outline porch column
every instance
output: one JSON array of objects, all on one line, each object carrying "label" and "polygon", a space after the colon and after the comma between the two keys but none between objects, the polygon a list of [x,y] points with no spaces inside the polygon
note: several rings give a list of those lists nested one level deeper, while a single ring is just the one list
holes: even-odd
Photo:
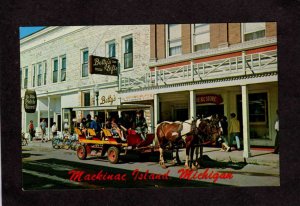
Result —
[{"label": "porch column", "polygon": [[156,127],[160,118],[159,115],[159,109],[160,111],[159,104],[159,98],[158,94],[154,94],[154,122],[153,126]]},{"label": "porch column", "polygon": [[48,96],[48,140],[50,140],[50,96]]},{"label": "porch column", "polygon": [[39,103],[40,105],[39,100],[37,100],[37,115],[38,113],[37,123],[38,127],[40,123],[41,113],[39,105]]},{"label": "porch column", "polygon": [[241,86],[242,92],[242,107],[243,125],[243,146],[244,144],[243,156],[244,158],[248,158],[251,156],[250,149],[250,137],[249,118],[249,109],[248,94],[248,90],[247,85],[243,85]]},{"label": "porch column", "polygon": [[154,121],[154,108],[153,103],[150,107],[150,112],[151,118],[150,116],[151,120],[151,126],[150,127],[151,131],[149,132],[154,133],[155,132],[155,128],[154,123],[155,119]]},{"label": "porch column", "polygon": [[195,91],[193,90],[191,90],[189,91],[190,95],[190,100],[189,98],[190,105],[189,110],[190,108],[189,117],[190,119],[195,118],[196,118],[196,98]]}]

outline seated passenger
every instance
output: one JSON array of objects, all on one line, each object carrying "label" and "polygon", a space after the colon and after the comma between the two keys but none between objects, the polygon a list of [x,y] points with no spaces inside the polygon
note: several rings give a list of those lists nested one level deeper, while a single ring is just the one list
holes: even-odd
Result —
[{"label": "seated passenger", "polygon": [[142,111],[137,111],[136,116],[135,125],[135,129],[138,134],[140,134],[142,139],[144,140],[146,139],[146,135],[148,131],[146,120],[142,115]]},{"label": "seated passenger", "polygon": [[122,141],[126,141],[126,140],[123,135],[123,133],[116,122],[117,121],[113,118],[111,122],[111,130],[113,134],[113,136],[114,136],[118,135],[121,139]]}]

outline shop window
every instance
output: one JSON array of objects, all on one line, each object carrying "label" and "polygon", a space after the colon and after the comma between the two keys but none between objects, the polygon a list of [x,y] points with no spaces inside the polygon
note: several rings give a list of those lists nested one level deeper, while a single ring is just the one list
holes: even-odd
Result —
[{"label": "shop window", "polygon": [[65,56],[61,58],[61,81],[66,81],[66,57]]},{"label": "shop window", "polygon": [[210,28],[209,24],[194,24],[193,27],[193,46],[194,52],[201,50],[208,49],[210,48]]},{"label": "shop window", "polygon": [[265,37],[265,32],[266,28],[265,23],[244,23],[244,40],[247,41],[253,40],[256,39]]},{"label": "shop window", "polygon": [[38,77],[37,82],[38,80],[37,85],[37,86],[41,86],[42,84],[42,64],[38,64]]},{"label": "shop window", "polygon": [[168,56],[172,56],[181,54],[182,50],[181,32],[181,24],[168,24],[167,27],[167,46]]},{"label": "shop window", "polygon": [[[250,134],[250,138],[255,139],[260,138],[267,139],[271,137],[269,137],[268,118],[268,97],[267,93],[252,93],[254,94],[249,94],[249,100],[248,98],[249,104],[249,116]],[[238,108],[238,112],[237,114],[239,121],[240,119],[241,127],[242,130],[242,99],[241,94],[237,96]]]},{"label": "shop window", "polygon": [[53,83],[56,83],[58,80],[58,59],[54,59],[53,62]]},{"label": "shop window", "polygon": [[27,89],[28,85],[28,67],[25,67],[25,71],[24,80],[24,89]]},{"label": "shop window", "polygon": [[82,53],[82,77],[87,77],[88,75],[88,50],[84,50]]},{"label": "shop window", "polygon": [[84,93],[84,106],[90,106],[90,94],[91,93],[88,92]]},{"label": "shop window", "polygon": [[132,68],[133,66],[133,41],[132,37],[128,37],[124,39],[124,69]]}]

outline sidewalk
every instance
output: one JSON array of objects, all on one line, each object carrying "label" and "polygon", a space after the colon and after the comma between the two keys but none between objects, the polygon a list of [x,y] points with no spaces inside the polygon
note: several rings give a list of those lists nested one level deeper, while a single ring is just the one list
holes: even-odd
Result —
[{"label": "sidewalk", "polygon": [[[277,154],[273,154],[273,150],[267,149],[260,149],[258,148],[252,149],[250,147],[251,157],[247,158],[246,161],[249,164],[266,165],[270,166],[279,167],[279,156],[281,156]],[[234,150],[230,152],[224,152],[220,151],[220,148],[204,147],[204,155],[207,155],[212,159],[219,161],[230,161],[230,160],[234,162],[243,162],[244,160],[243,155],[243,151]]]},{"label": "sidewalk", "polygon": [[[251,153],[251,157],[247,158],[246,161],[248,164],[265,165],[270,166],[279,167],[279,156],[281,155],[271,153],[274,151],[271,149],[261,149],[257,148],[253,149],[250,148]],[[231,152],[226,152],[220,151],[220,148],[208,147],[204,147],[203,154],[208,156],[212,159],[217,161],[226,162],[230,161],[237,162],[244,162],[243,153],[243,151],[232,150]],[[52,150],[52,142],[50,141],[42,143],[41,141],[34,141],[29,143],[28,147],[32,147],[39,148],[44,151],[46,150],[44,149],[51,150]],[[183,161],[185,158],[185,149],[181,149],[180,152],[180,157]]]}]

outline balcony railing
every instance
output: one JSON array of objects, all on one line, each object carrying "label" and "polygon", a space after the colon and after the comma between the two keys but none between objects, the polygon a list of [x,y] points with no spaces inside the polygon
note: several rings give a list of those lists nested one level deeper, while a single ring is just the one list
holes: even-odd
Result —
[{"label": "balcony railing", "polygon": [[195,61],[183,66],[167,68],[168,69],[160,69],[156,68],[148,72],[141,76],[135,77],[133,75],[129,77],[120,77],[119,82],[119,86],[120,90],[124,90],[144,88],[155,86],[165,85],[179,83],[212,79],[245,75],[255,74],[268,72],[277,71],[277,50],[272,50],[259,53],[249,54],[242,53],[242,55],[216,60],[203,62]]}]

